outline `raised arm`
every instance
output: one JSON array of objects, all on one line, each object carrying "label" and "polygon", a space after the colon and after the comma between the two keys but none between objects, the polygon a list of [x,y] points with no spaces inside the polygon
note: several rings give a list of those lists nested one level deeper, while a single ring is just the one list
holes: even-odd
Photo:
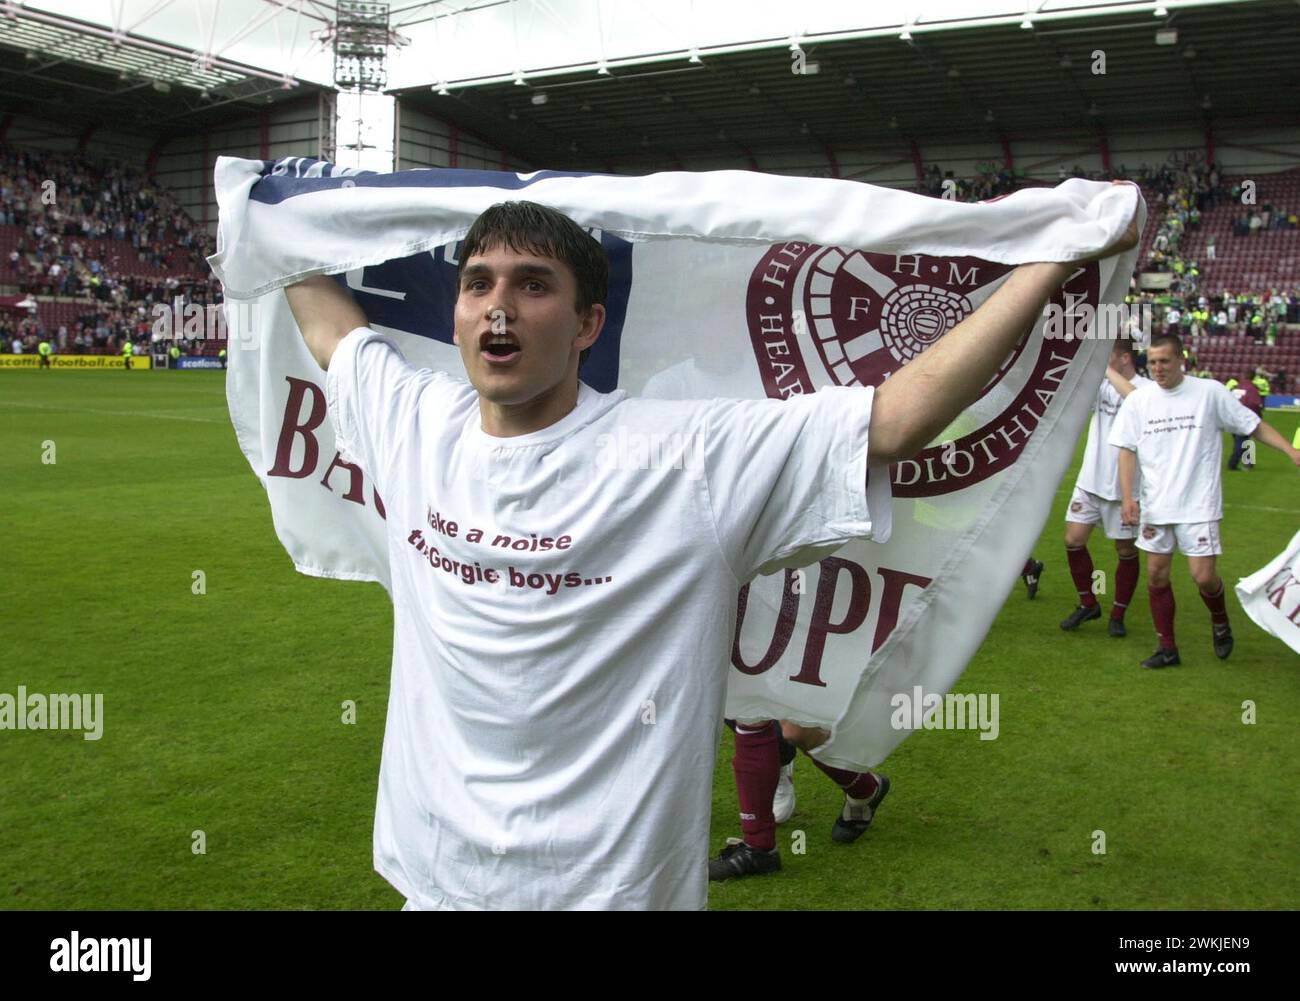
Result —
[{"label": "raised arm", "polygon": [[995,294],[939,341],[896,372],[877,388],[871,411],[868,445],[868,464],[875,466],[887,465],[916,454],[978,398],[981,390],[1015,345],[1039,317],[1046,302],[1075,269],[1075,264],[1040,263],[1019,266]]},{"label": "raised arm", "polygon": [[1136,387],[1126,378],[1111,366],[1108,366],[1105,373],[1107,378],[1118,393],[1124,398],[1134,391]]},{"label": "raised arm", "polygon": [[1283,435],[1265,421],[1261,420],[1250,437],[1285,454],[1295,466],[1300,467],[1300,450],[1293,447],[1285,439]]},{"label": "raised arm", "polygon": [[367,325],[367,319],[352,297],[333,279],[325,276],[315,276],[285,288],[286,294],[291,310],[311,354],[321,368],[327,370],[334,351],[340,341],[352,330]]},{"label": "raised arm", "polygon": [[[1019,266],[984,304],[918,357],[898,370],[876,390],[870,421],[867,462],[881,467],[916,454],[979,397],[981,391],[1017,342],[1040,317],[1047,301],[1078,267],[1078,263],[1036,263]],[[1136,211],[1122,237],[1096,259],[1123,252],[1137,244]]]}]

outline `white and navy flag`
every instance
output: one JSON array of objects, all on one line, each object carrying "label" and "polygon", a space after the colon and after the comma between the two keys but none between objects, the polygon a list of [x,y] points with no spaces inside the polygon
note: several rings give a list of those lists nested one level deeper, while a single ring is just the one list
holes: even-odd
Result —
[{"label": "white and navy flag", "polygon": [[1239,580],[1235,589],[1243,608],[1254,622],[1267,633],[1276,637],[1296,652],[1300,654],[1300,531],[1297,531],[1284,550],[1264,567],[1247,577]]},{"label": "white and navy flag", "polygon": [[[494,202],[523,198],[562,210],[601,241],[612,264],[606,326],[580,375],[593,389],[664,398],[785,397],[830,386],[877,386],[986,300],[1018,263],[1085,258],[1118,240],[1140,197],[1136,188],[1075,179],[976,205],[940,200],[844,180],[798,178],[743,171],[673,172],[634,177],[542,171],[529,174],[443,169],[364,174],[301,158],[274,162],[220,158],[215,169],[221,228],[212,266],[224,284],[230,337],[227,397],[240,445],[267,490],[278,536],[301,573],[389,584],[382,504],[364,471],[339,457],[327,413],[322,374],[299,337],[281,288],[310,274],[329,273],[344,281],[375,328],[393,337],[413,364],[464,375],[452,337],[458,247],[474,218]],[[1098,339],[1045,337],[1041,321],[1007,358],[978,401],[922,453],[891,468],[893,533],[886,544],[854,542],[813,566],[757,579],[740,592],[726,713],[739,719],[783,718],[833,731],[817,756],[836,766],[859,768],[878,764],[905,736],[895,695],[948,693],[979,645],[1040,533],[1101,381],[1109,345]],[[1098,306],[1119,304],[1126,292],[1137,251],[1076,269],[1054,302],[1083,329]]]}]

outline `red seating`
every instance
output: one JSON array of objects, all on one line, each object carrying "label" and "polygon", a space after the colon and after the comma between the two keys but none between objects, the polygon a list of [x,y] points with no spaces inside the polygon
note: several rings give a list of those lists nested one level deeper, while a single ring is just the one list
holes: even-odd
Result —
[{"label": "red seating", "polygon": [[96,305],[94,301],[89,299],[59,302],[40,297],[38,301],[37,317],[44,325],[47,331],[55,333],[60,325],[71,327],[82,315],[95,312]]},{"label": "red seating", "polygon": [[[1201,288],[1205,290],[1266,290],[1273,287],[1290,287],[1300,279],[1300,229],[1264,229],[1251,236],[1234,236],[1231,223],[1250,208],[1229,200],[1202,212],[1200,226],[1183,232],[1178,251],[1181,258],[1198,261]],[[1300,213],[1300,167],[1285,172],[1261,175],[1224,177],[1222,183],[1227,189],[1244,180],[1255,181],[1255,209],[1270,203],[1291,213]],[[1150,196],[1151,211],[1143,235],[1140,261],[1146,262],[1160,222],[1165,217],[1164,206]],[[1210,235],[1215,237],[1216,260],[1210,261],[1204,256]]]}]

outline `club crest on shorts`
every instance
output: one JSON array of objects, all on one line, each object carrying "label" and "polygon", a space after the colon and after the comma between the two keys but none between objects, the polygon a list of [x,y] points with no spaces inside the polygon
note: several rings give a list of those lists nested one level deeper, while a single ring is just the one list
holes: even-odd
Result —
[{"label": "club crest on shorts", "polygon": [[1155,526],[1146,525],[1148,526],[1143,526],[1142,531],[1143,538],[1149,540],[1154,538],[1157,534]]},{"label": "club crest on shorts", "polygon": [[[900,368],[941,339],[992,294],[1014,267],[973,258],[871,252],[791,242],[771,246],[758,261],[748,283],[746,310],[752,346],[767,395],[780,398],[809,393],[826,386],[879,386]],[[963,489],[1009,467],[1021,454],[1052,401],[1082,341],[1046,340],[1036,333],[1021,340],[981,392],[981,396],[930,448],[890,468],[893,497],[933,496]],[[1095,264],[1081,265],[1051,301],[1069,312],[1082,304],[1098,305],[1100,272]]]},{"label": "club crest on shorts", "polygon": [[1071,512],[1076,513],[1081,512],[1083,508],[1083,504],[1079,501],[1073,501],[1070,505]]}]

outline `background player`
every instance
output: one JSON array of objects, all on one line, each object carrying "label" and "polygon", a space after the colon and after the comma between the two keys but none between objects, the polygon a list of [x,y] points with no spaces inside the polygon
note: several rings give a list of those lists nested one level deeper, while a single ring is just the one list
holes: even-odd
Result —
[{"label": "background player", "polygon": [[[1225,385],[1240,403],[1262,419],[1264,407],[1263,399],[1258,388],[1251,380],[1251,375],[1247,373],[1240,379],[1230,379]],[[1245,461],[1245,443],[1247,439],[1245,435],[1233,434],[1234,446],[1226,467],[1232,472],[1240,468],[1251,470],[1255,468],[1255,461]]]},{"label": "background player", "polygon": [[[709,880],[721,881],[741,876],[772,873],[781,869],[780,855],[775,843],[775,828],[793,812],[794,800],[792,784],[788,796],[776,796],[793,765],[795,747],[808,753],[830,736],[823,730],[802,727],[787,721],[753,721],[731,725],[735,735],[735,750],[732,762],[740,809],[742,839],[730,838],[718,857],[709,861]],[[860,772],[830,767],[809,754],[810,761],[842,790],[846,800],[832,827],[831,839],[842,844],[854,842],[871,826],[875,811],[890,790],[890,779],[873,771]]]},{"label": "background player", "polygon": [[1084,455],[1066,515],[1065,546],[1070,573],[1079,597],[1079,605],[1060,625],[1063,630],[1076,630],[1081,623],[1101,618],[1101,609],[1093,591],[1094,565],[1087,545],[1093,526],[1101,524],[1107,538],[1114,540],[1118,558],[1114,581],[1114,597],[1108,629],[1112,637],[1126,636],[1124,616],[1137,584],[1139,573],[1139,558],[1135,542],[1137,527],[1123,524],[1117,450],[1109,443],[1112,424],[1125,396],[1149,381],[1136,373],[1132,344],[1126,336],[1117,340],[1111,352],[1106,379],[1099,388],[1088,431]]},{"label": "background player", "polygon": [[1216,558],[1220,553],[1222,430],[1249,436],[1286,454],[1300,468],[1300,451],[1288,444],[1281,434],[1237,401],[1221,382],[1184,377],[1181,340],[1175,334],[1154,336],[1148,354],[1148,367],[1154,383],[1138,388],[1125,399],[1111,431],[1111,443],[1120,447],[1119,465],[1124,522],[1139,525],[1139,508],[1133,492],[1139,463],[1142,471],[1139,547],[1147,552],[1148,590],[1159,647],[1141,666],[1159,668],[1181,664],[1174,633],[1175,602],[1168,576],[1175,546],[1188,557],[1189,570],[1211,615],[1214,651],[1221,660],[1232,652],[1233,639],[1225,605],[1225,587],[1216,570]]}]

